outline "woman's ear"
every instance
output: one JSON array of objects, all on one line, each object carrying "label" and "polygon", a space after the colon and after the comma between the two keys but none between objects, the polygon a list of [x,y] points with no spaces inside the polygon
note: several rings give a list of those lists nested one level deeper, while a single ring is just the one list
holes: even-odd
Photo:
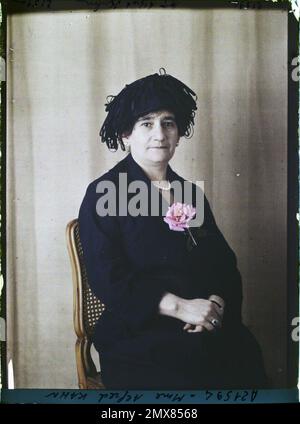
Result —
[{"label": "woman's ear", "polygon": [[128,138],[130,135],[131,134],[127,131],[124,131],[121,136],[122,136],[122,139],[128,139]]},{"label": "woman's ear", "polygon": [[124,145],[127,152],[130,152],[130,145],[128,139],[128,135],[122,134],[122,141]]}]

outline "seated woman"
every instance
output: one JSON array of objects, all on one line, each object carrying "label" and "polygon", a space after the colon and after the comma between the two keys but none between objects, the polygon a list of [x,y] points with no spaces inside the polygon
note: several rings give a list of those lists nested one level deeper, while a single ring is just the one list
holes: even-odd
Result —
[{"label": "seated woman", "polygon": [[[188,226],[195,214],[196,203],[200,188],[176,174],[169,165],[181,137],[190,135],[193,129],[196,106],[196,94],[180,81],[164,73],[150,75],[128,85],[106,104],[107,116],[99,134],[110,150],[130,148],[130,153],[114,167],[89,185],[79,212],[79,228],[89,282],[94,293],[107,307],[96,325],[93,341],[99,355],[104,386],[109,389],[171,389],[264,388],[266,381],[260,349],[254,337],[242,323],[241,314],[242,291],[240,274],[237,268],[236,258],[217,226],[206,197],[202,195],[204,202],[204,218],[198,227]],[[153,199],[159,199],[159,213],[153,214]],[[186,192],[192,193],[190,204],[183,204]],[[174,183],[179,184],[182,190],[174,190]],[[136,197],[140,190],[135,187],[142,187],[138,201]],[[164,211],[170,206],[167,216]]]}]

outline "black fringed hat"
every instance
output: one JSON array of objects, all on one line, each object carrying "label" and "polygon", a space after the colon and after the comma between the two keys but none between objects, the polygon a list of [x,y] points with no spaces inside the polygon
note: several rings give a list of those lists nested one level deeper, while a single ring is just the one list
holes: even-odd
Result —
[{"label": "black fringed hat", "polygon": [[139,79],[128,85],[116,96],[108,96],[106,105],[107,116],[101,128],[100,133],[101,141],[106,143],[109,149],[116,151],[119,143],[123,151],[125,147],[122,141],[122,134],[127,133],[131,133],[135,123],[139,118],[151,112],[162,110],[168,110],[174,113],[180,136],[190,137],[193,129],[195,112],[197,109],[196,103],[197,97],[193,91],[179,80],[170,75],[166,74],[165,70],[161,68],[158,73]]}]

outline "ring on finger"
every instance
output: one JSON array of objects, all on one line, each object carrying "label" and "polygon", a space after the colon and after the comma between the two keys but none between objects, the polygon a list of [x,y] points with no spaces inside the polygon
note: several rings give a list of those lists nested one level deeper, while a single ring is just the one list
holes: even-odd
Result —
[{"label": "ring on finger", "polygon": [[211,320],[211,324],[215,327],[218,327],[219,325],[219,320],[218,320],[214,318],[214,319]]}]

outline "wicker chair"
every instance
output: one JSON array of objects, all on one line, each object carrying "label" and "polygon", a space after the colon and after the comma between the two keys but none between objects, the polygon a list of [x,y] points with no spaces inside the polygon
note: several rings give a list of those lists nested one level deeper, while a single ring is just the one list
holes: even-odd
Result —
[{"label": "wicker chair", "polygon": [[83,260],[83,253],[79,235],[79,227],[77,218],[68,223],[66,229],[67,245],[71,263],[73,284],[73,313],[74,327],[77,338],[75,350],[79,389],[105,389],[101,379],[101,373],[97,371],[91,355],[91,336],[95,325],[105,308],[105,305],[98,300],[93,294],[89,286],[85,266]]}]

